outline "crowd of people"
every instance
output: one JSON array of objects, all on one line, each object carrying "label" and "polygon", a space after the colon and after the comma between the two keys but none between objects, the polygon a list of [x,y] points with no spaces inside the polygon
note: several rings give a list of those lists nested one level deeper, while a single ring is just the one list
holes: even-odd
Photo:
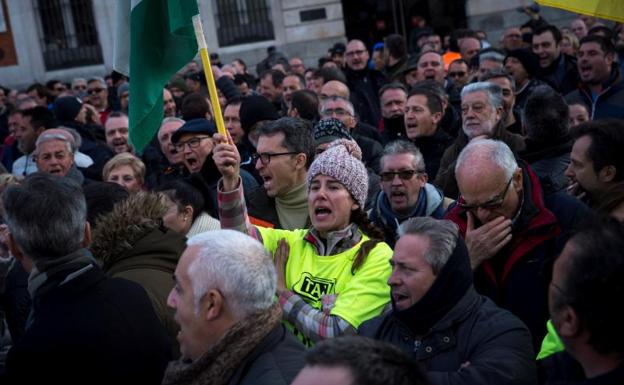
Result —
[{"label": "crowd of people", "polygon": [[314,68],[271,47],[252,75],[243,60],[222,64],[217,55],[210,58],[227,135],[217,132],[204,75],[195,60],[180,70],[163,89],[163,119],[151,143],[139,153],[129,140],[129,80],[116,72],[105,78],[54,80],[18,91],[0,87],[1,194],[0,257],[0,380],[4,383],[279,384],[624,384],[624,312],[616,302],[624,290],[624,26],[581,15],[566,26],[553,26],[534,12],[529,23],[506,29],[499,43],[493,45],[481,31],[459,29],[444,37],[422,24],[407,38],[393,33],[371,48],[358,39],[333,45]]}]

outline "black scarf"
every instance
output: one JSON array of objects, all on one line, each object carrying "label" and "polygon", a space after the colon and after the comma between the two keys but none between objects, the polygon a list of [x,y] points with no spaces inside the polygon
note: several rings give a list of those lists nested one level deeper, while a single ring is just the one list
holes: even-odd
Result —
[{"label": "black scarf", "polygon": [[384,127],[384,131],[387,136],[389,140],[394,140],[398,138],[407,138],[405,129],[404,116],[402,115],[397,117],[391,118],[383,118]]},{"label": "black scarf", "polygon": [[427,334],[435,324],[443,318],[461,299],[472,285],[473,277],[467,249],[463,240],[458,238],[456,247],[445,265],[437,276],[432,286],[420,300],[409,308],[404,310],[396,310],[393,300],[393,315],[415,335],[420,336]]}]

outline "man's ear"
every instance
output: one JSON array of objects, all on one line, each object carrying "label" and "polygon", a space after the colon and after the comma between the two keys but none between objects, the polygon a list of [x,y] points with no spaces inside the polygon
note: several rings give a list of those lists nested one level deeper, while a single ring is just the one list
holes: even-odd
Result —
[{"label": "man's ear", "polygon": [[577,313],[571,306],[565,305],[559,312],[557,316],[558,322],[558,326],[557,331],[560,336],[564,338],[573,338],[577,336],[582,332],[581,323]]},{"label": "man's ear", "polygon": [[8,233],[7,239],[7,245],[11,253],[22,266],[26,272],[30,274],[34,266],[34,263],[32,259],[24,254],[19,247],[15,241],[11,233]]},{"label": "man's ear", "polygon": [[224,298],[222,294],[216,289],[211,289],[204,295],[201,301],[200,308],[200,313],[205,320],[214,320],[220,317],[224,310]]},{"label": "man's ear", "polygon": [[432,114],[431,115],[432,121],[436,126],[441,121],[442,117],[442,112],[437,112]]},{"label": "man's ear", "polygon": [[617,173],[617,171],[616,167],[612,165],[609,165],[604,167],[599,171],[598,176],[599,180],[603,182],[608,183],[613,181]]},{"label": "man's ear", "polygon": [[83,247],[88,248],[90,245],[92,241],[92,237],[91,226],[89,222],[87,221],[86,223],[85,221],[84,238],[82,244]]},{"label": "man's ear", "polygon": [[519,192],[522,191],[523,185],[523,173],[521,168],[517,168],[513,175],[513,181],[515,190]]},{"label": "man's ear", "polygon": [[295,160],[296,158],[296,163],[295,168],[298,169],[305,169],[306,167],[307,159],[307,155],[302,153],[300,153],[296,155]]}]

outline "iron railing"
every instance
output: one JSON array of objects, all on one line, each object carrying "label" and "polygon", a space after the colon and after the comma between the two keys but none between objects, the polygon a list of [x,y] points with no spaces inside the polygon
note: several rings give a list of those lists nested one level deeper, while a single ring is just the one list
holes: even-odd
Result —
[{"label": "iron railing", "polygon": [[44,63],[47,70],[52,70],[98,64],[103,62],[102,50],[99,42],[91,0],[36,0],[34,8],[39,20],[39,35],[43,52]]},{"label": "iron railing", "polygon": [[215,10],[215,17],[218,40],[221,47],[270,40],[274,39],[274,31],[271,16],[270,0],[213,0],[213,7]]}]

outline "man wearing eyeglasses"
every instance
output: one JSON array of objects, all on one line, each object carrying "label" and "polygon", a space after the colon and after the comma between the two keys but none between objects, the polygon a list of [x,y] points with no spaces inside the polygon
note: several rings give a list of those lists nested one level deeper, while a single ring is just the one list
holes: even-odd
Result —
[{"label": "man wearing eyeglasses", "polygon": [[269,123],[260,127],[256,152],[252,157],[252,163],[255,167],[263,182],[260,188],[248,191],[247,205],[253,216],[268,221],[276,227],[290,230],[305,228],[309,226],[309,219],[307,205],[307,187],[306,182],[307,170],[313,159],[313,147],[312,128],[310,122],[297,118],[285,117]]},{"label": "man wearing eyeglasses", "polygon": [[446,218],[456,223],[465,239],[475,277],[475,286],[480,293],[489,297],[500,306],[509,310],[521,319],[532,333],[534,348],[538,350],[546,331],[547,311],[547,282],[541,278],[543,273],[548,271],[576,222],[587,217],[589,211],[577,200],[563,193],[550,194],[545,200],[538,176],[527,164],[517,162],[513,153],[505,143],[496,140],[478,139],[469,143],[460,153],[455,168],[460,195],[455,206],[446,214]]},{"label": "man wearing eyeglasses", "polygon": [[380,89],[386,82],[385,76],[379,71],[368,69],[369,53],[363,42],[359,40],[352,40],[347,43],[345,54],[346,63],[345,74],[347,78],[347,84],[349,88],[353,93],[351,99],[363,122],[373,126],[377,125],[381,117],[381,113],[378,93]]},{"label": "man wearing eyeglasses", "polygon": [[451,80],[456,88],[460,90],[464,85],[468,83],[470,75],[468,63],[463,59],[460,58],[453,61],[449,64],[447,76],[449,80]]},{"label": "man wearing eyeglasses", "polygon": [[[216,187],[221,175],[217,169],[213,159],[213,153],[214,143],[212,137],[216,132],[216,128],[213,122],[203,118],[198,118],[187,121],[171,135],[171,141],[176,152],[182,155],[183,164],[190,174],[190,182],[204,194],[206,211],[216,215],[217,199]],[[241,170],[241,176],[246,194],[246,201],[251,200],[246,193],[258,187],[255,180],[248,172]],[[257,218],[257,213],[253,210],[250,210],[250,214]]]},{"label": "man wearing eyeglasses", "polygon": [[397,140],[386,145],[381,160],[380,184],[381,188],[374,201],[370,216],[371,221],[384,231],[386,243],[393,247],[398,237],[397,231],[400,224],[411,217],[430,216],[440,220],[444,215],[445,211],[443,194],[435,187],[427,182],[428,178],[423,157],[418,148],[410,142],[403,140]]},{"label": "man wearing eyeglasses", "polygon": [[360,125],[355,115],[353,104],[350,101],[340,97],[333,96],[321,101],[320,110],[321,119],[335,118],[341,121],[362,150],[362,160],[367,168],[371,169],[376,173],[380,172],[379,161],[381,157],[382,147],[379,140],[372,139],[374,135],[370,132],[371,130],[379,136],[377,131],[366,124]]},{"label": "man wearing eyeglasses", "polygon": [[104,125],[111,111],[112,111],[108,103],[108,91],[106,83],[103,78],[90,78],[87,83],[87,91],[86,103],[90,104],[95,107],[98,111],[100,115],[100,120],[102,125]]}]

